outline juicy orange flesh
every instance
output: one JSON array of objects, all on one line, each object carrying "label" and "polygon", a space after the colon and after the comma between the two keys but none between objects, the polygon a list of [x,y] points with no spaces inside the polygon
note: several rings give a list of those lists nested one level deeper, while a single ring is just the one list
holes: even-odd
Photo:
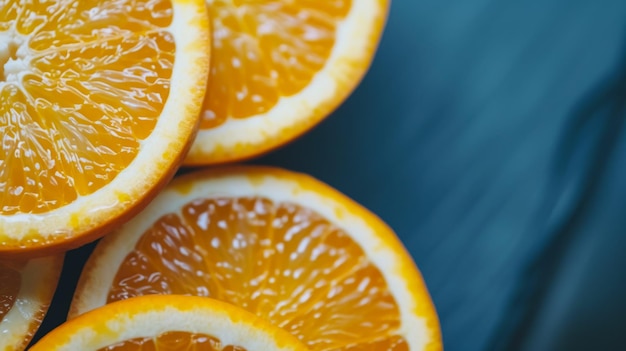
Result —
[{"label": "juicy orange flesh", "polygon": [[335,43],[338,24],[349,14],[353,0],[305,0],[295,1],[273,0],[206,0],[211,14],[213,29],[212,68],[201,126],[205,130],[221,125],[229,118],[244,118],[267,112],[276,105],[280,97],[294,95],[308,85],[316,73],[322,69],[330,55]]},{"label": "juicy orange flesh", "polygon": [[138,338],[123,341],[110,346],[98,349],[98,351],[246,351],[246,349],[239,346],[227,345],[223,346],[219,339],[215,337],[203,334],[192,333],[179,331],[173,331],[160,334],[155,338],[150,337]]},{"label": "juicy orange flesh", "polygon": [[172,22],[172,7],[170,1],[101,0],[97,1],[55,0],[32,2],[0,0],[0,41],[9,43],[5,51],[0,48],[0,131],[3,140],[0,150],[0,215],[23,213],[41,213],[56,209],[105,186],[133,161],[139,150],[141,141],[152,133],[169,93],[169,81],[174,60],[175,45],[173,37],[163,29]]},{"label": "juicy orange flesh", "polygon": [[287,203],[276,203],[264,198],[225,198],[221,199],[199,199],[184,206],[179,214],[168,214],[159,219],[141,238],[120,266],[108,295],[108,302],[149,294],[183,294],[213,297],[244,308],[297,336],[314,350],[360,350],[356,345],[389,345],[388,350],[406,350],[406,344],[396,336],[400,322],[399,310],[380,271],[368,261],[362,249],[344,232],[316,213],[298,205]]},{"label": "juicy orange flesh", "polygon": [[11,309],[15,303],[21,286],[21,273],[13,267],[7,264],[0,263],[0,322],[4,319],[6,315]]}]

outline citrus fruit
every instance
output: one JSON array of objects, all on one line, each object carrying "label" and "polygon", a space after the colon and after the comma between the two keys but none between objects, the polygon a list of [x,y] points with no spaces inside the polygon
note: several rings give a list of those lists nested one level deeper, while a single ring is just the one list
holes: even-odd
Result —
[{"label": "citrus fruit", "polygon": [[176,179],[139,215],[99,242],[83,269],[69,312],[70,318],[108,303],[136,296],[155,294],[179,294],[211,297],[243,308],[298,337],[312,350],[439,350],[441,345],[437,316],[421,276],[408,253],[391,229],[373,214],[330,187],[308,176],[274,168],[240,166],[192,172]]},{"label": "citrus fruit", "polygon": [[203,109],[199,133],[185,162],[189,164],[213,164],[253,157],[284,144],[313,127],[346,99],[367,71],[379,42],[388,12],[389,0],[269,0],[265,1],[251,0],[206,0],[209,7],[213,30],[213,53],[208,90]]},{"label": "citrus fruit", "polygon": [[24,350],[39,327],[47,311],[57,286],[63,263],[63,256],[57,256],[33,259],[26,261],[0,261],[0,351],[15,351]]},{"label": "citrus fruit", "polygon": [[136,211],[171,178],[182,160],[196,131],[208,75],[210,36],[206,5],[200,0],[119,0],[111,1],[49,0],[34,1],[0,0],[0,133],[2,139],[0,157],[0,256],[21,255],[32,257],[76,247],[98,237]]},{"label": "citrus fruit", "polygon": [[99,308],[63,324],[45,336],[31,348],[31,351],[78,350],[116,351],[147,350],[161,351],[188,350],[223,351],[269,350],[284,351],[306,351],[307,349],[293,336],[244,310],[214,299],[188,296],[173,296],[151,295],[116,302]]}]

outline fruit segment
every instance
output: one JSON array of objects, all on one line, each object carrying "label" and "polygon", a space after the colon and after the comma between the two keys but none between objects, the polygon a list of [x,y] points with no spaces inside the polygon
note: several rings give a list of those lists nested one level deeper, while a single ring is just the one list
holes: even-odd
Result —
[{"label": "fruit segment", "polygon": [[338,24],[347,16],[352,4],[351,0],[310,0],[291,2],[282,0],[254,1],[207,0],[214,28],[213,41],[214,52],[208,96],[205,102],[201,128],[206,129],[213,128],[223,123],[229,118],[246,118],[267,112],[273,108],[282,96],[290,96],[296,94],[308,85],[314,76],[326,63],[334,46],[337,34]]},{"label": "fruit segment", "polygon": [[363,343],[372,344],[399,345],[387,349],[401,350],[402,340],[386,341],[398,330],[400,323],[398,307],[380,271],[368,261],[363,251],[348,235],[312,210],[290,203],[276,203],[262,196],[236,198],[198,199],[183,207],[180,213],[173,213],[163,216],[140,238],[135,247],[121,264],[108,295],[108,303],[144,294],[182,294],[212,297],[244,308],[297,336],[314,350],[350,350],[352,346]]},{"label": "fruit segment", "polygon": [[141,338],[136,338],[120,342],[110,346],[98,349],[98,351],[171,351],[175,350],[196,351],[248,351],[244,348],[239,346],[227,345],[222,345],[219,339],[208,335],[186,332],[175,331],[163,333],[153,338],[149,337]]},{"label": "fruit segment", "polygon": [[4,190],[0,196],[0,215],[23,213],[41,214],[62,207],[82,196],[91,194],[109,183],[134,160],[143,140],[148,137],[154,128],[169,94],[169,80],[174,62],[175,45],[172,35],[162,30],[172,22],[172,7],[169,1],[154,1],[139,3],[129,0],[87,2],[54,0],[25,4],[21,1],[0,1],[0,16],[8,20],[0,23],[0,38],[4,46],[0,48],[0,128],[2,143],[0,150],[0,187]]}]

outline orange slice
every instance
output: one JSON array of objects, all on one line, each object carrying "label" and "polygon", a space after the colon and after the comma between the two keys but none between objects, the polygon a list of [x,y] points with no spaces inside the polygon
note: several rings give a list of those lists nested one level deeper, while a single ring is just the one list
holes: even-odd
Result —
[{"label": "orange slice", "polygon": [[100,242],[86,264],[80,278],[69,313],[70,318],[108,303],[136,296],[152,294],[180,294],[212,297],[244,308],[295,335],[313,350],[441,350],[441,343],[437,317],[425,285],[417,268],[397,237],[378,217],[326,185],[307,176],[273,168],[236,167],[191,173],[176,179],[142,213]]},{"label": "orange slice", "polygon": [[213,29],[213,53],[211,73],[199,134],[185,162],[189,164],[213,164],[253,157],[284,144],[313,127],[345,100],[367,71],[379,42],[388,11],[388,0],[264,0],[205,0],[209,6]]},{"label": "orange slice", "polygon": [[27,261],[0,261],[0,350],[15,351],[24,350],[38,329],[47,311],[54,294],[62,268],[63,256],[57,256],[34,259]]},{"label": "orange slice", "polygon": [[0,255],[42,255],[73,248],[92,240],[129,217],[142,206],[168,181],[182,161],[196,130],[208,74],[210,38],[206,6],[201,0],[125,0],[107,1],[53,0],[31,1],[3,0],[0,4],[0,133],[3,139],[0,152]]},{"label": "orange slice", "polygon": [[121,301],[102,307],[63,324],[45,336],[29,350],[34,351],[79,350],[113,351],[136,350],[173,351],[177,350],[236,351],[272,350],[281,351],[308,351],[299,341],[286,332],[243,310],[222,302],[207,298],[187,296],[164,296],[152,295]]}]

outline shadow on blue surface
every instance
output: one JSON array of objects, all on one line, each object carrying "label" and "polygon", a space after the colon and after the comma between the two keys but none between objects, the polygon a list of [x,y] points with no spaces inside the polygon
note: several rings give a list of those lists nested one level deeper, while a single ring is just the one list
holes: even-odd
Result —
[{"label": "shadow on blue surface", "polygon": [[[624,138],[626,113],[626,65],[622,65],[617,73],[611,75],[597,92],[593,93],[577,110],[564,129],[555,155],[552,181],[545,191],[545,201],[538,212],[538,221],[544,222],[549,238],[539,243],[522,278],[500,336],[494,343],[493,349],[605,350],[616,349],[626,346],[626,336],[621,333],[625,323],[626,307],[622,295],[626,290],[626,274],[616,267],[603,267],[610,260],[623,260],[617,247],[624,249],[626,222],[622,214],[626,208],[626,201],[618,199],[624,196],[624,187],[620,175],[624,174],[622,142]],[[615,297],[598,301],[598,297],[607,292]],[[585,277],[585,270],[594,270],[593,276]],[[597,257],[589,262],[589,253]],[[612,219],[610,213],[616,210],[617,214]],[[555,323],[558,329],[553,331]]]}]

